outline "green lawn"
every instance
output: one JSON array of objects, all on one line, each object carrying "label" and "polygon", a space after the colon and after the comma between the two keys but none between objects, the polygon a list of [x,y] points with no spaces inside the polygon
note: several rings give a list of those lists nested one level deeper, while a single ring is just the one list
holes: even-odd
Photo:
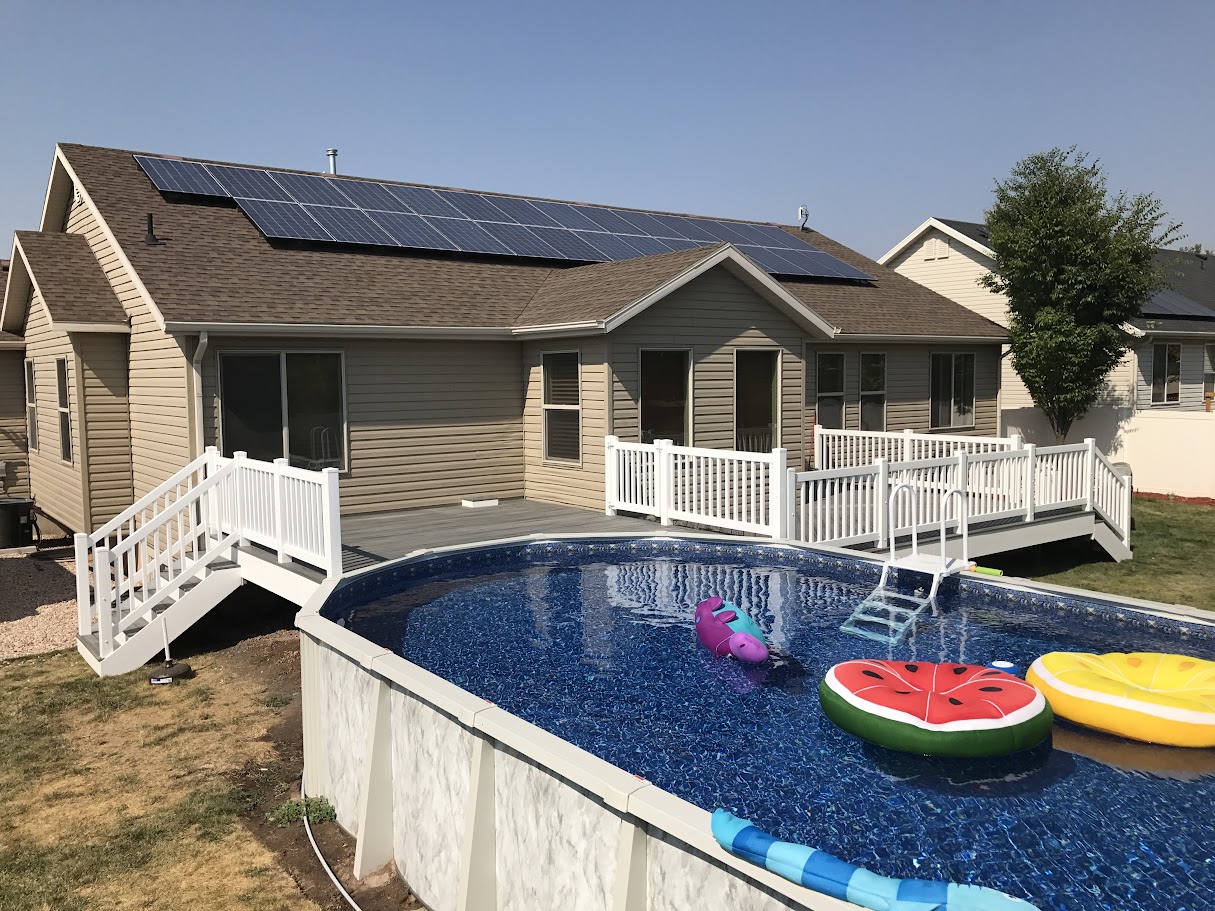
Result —
[{"label": "green lawn", "polygon": [[1215,507],[1135,497],[1132,510],[1135,524],[1132,541],[1135,559],[1115,564],[1096,543],[1083,539],[985,557],[980,563],[1003,569],[1007,575],[1019,576],[1044,582],[1164,602],[1182,604],[1215,611],[1215,516]]}]

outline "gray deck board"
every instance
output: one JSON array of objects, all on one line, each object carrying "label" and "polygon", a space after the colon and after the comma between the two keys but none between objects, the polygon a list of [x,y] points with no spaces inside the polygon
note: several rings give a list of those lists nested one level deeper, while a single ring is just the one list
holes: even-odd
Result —
[{"label": "gray deck board", "polygon": [[419,549],[431,549],[539,533],[551,534],[660,532],[661,526],[655,521],[620,516],[610,517],[599,511],[523,499],[510,499],[491,507],[471,508],[455,505],[346,516],[342,519],[343,569],[349,571],[384,561],[399,558]]}]

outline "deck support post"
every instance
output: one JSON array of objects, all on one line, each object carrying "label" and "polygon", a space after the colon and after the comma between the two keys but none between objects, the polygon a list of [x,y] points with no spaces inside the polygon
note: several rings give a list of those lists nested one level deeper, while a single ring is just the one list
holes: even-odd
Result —
[{"label": "deck support post", "polygon": [[616,445],[619,441],[618,436],[608,435],[605,439],[605,515],[610,516],[615,516],[617,512],[616,505],[618,486],[617,478],[618,472],[617,452]]},{"label": "deck support post", "polygon": [[374,678],[361,789],[358,811],[357,837],[353,873],[357,881],[392,860],[394,851],[392,753],[391,688],[384,679]]},{"label": "deck support post", "polygon": [[647,883],[647,868],[648,834],[644,828],[627,818],[622,818],[618,835],[616,871],[612,897],[611,911],[646,911],[648,906]]},{"label": "deck support post", "polygon": [[491,739],[475,732],[472,758],[464,837],[461,854],[458,894],[456,905],[457,911],[494,911],[497,907],[496,857],[496,810],[495,745]]},{"label": "deck support post", "polygon": [[1036,462],[1036,445],[1032,443],[1025,445],[1026,457],[1026,470],[1025,485],[1026,509],[1025,522],[1033,522],[1035,518],[1036,482],[1037,467]]},{"label": "deck support post", "polygon": [[1096,453],[1095,438],[1085,438],[1084,443],[1087,447],[1084,464],[1085,504],[1085,511],[1092,512],[1094,508],[1095,497]]}]

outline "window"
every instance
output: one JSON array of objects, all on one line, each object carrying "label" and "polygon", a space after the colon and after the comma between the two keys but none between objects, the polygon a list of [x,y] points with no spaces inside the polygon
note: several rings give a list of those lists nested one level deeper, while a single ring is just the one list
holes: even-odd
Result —
[{"label": "window", "polygon": [[819,352],[816,357],[816,390],[817,394],[816,419],[818,425],[828,429],[844,429],[844,389],[845,355],[841,353],[831,353]]},{"label": "window", "polygon": [[1153,357],[1152,404],[1171,404],[1180,402],[1180,383],[1181,345],[1178,343],[1154,344]]},{"label": "window", "polygon": [[676,445],[689,445],[688,403],[690,352],[683,350],[642,350],[640,354],[640,443],[652,443],[657,439],[669,439]]},{"label": "window", "polygon": [[779,353],[774,350],[737,349],[735,354],[735,448],[740,451],[767,452],[779,445],[777,429],[778,413],[778,375]]},{"label": "window", "polygon": [[930,427],[934,429],[969,427],[974,427],[974,389],[975,357],[973,353],[955,353],[951,354],[931,354]]},{"label": "window", "polygon": [[34,364],[33,360],[25,360],[25,386],[28,450],[38,450],[38,418]]},{"label": "window", "polygon": [[69,399],[68,366],[66,358],[57,358],[56,363],[58,422],[62,461],[72,463],[72,444]]},{"label": "window", "polygon": [[545,459],[576,462],[581,459],[580,442],[580,361],[578,352],[545,353],[542,358],[543,390],[543,431]]},{"label": "window", "polygon": [[333,352],[220,353],[221,417],[224,455],[242,451],[252,458],[264,460],[287,458],[292,466],[315,470],[345,467],[345,422],[342,354]]},{"label": "window", "polygon": [[885,431],[886,382],[886,357],[884,353],[860,353],[860,430],[865,431]]}]

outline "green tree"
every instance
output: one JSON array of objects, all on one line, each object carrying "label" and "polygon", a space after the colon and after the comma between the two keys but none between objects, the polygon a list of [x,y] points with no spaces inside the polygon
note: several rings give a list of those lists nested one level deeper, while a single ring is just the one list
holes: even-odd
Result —
[{"label": "green tree", "polygon": [[1182,245],[1177,248],[1179,252],[1185,252],[1202,255],[1211,255],[1215,252],[1212,248],[1208,247],[1204,249],[1202,243],[1195,243],[1187,245]]},{"label": "green tree", "polygon": [[1065,440],[1074,422],[1084,416],[1100,396],[1106,376],[1133,344],[1125,325],[1163,283],[1153,261],[1157,249],[1179,238],[1180,226],[1171,223],[1155,195],[1109,195],[1103,169],[1074,148],[1030,155],[1015,166],[1007,180],[996,182],[994,206],[985,214],[990,247],[995,254],[995,269],[978,280],[984,287],[1007,296],[1010,314],[1009,333],[1013,364],[1037,406],[1044,412],[1060,444]]}]

